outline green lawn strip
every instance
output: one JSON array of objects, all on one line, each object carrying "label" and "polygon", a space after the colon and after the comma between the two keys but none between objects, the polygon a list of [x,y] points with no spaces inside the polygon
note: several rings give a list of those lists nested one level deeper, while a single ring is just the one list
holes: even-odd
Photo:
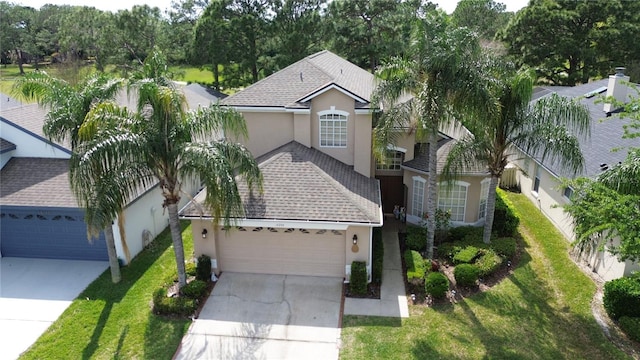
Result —
[{"label": "green lawn strip", "polygon": [[589,307],[595,288],[593,284],[567,257],[567,242],[555,229],[523,195],[509,194],[510,198],[523,216],[520,230],[524,234],[525,248],[517,267],[512,274],[488,291],[478,294],[452,305],[439,305],[431,308],[410,306],[411,317],[403,320],[371,317],[345,316],[343,321],[341,359],[381,358],[388,359],[437,359],[441,358],[470,359],[534,359],[589,358],[623,359],[627,357],[608,341],[594,320]]},{"label": "green lawn strip", "polygon": [[[168,69],[174,74],[174,79],[179,81],[183,81],[193,83],[193,82],[202,83],[213,84],[214,80],[212,71],[208,68],[204,68],[188,66],[172,66]],[[222,78],[219,80],[222,81]]]},{"label": "green lawn strip", "polygon": [[[170,235],[167,229],[146,249],[135,258],[130,265],[122,268],[122,281],[118,284],[112,284],[108,270],[85,289],[71,305],[21,358],[26,359],[78,359],[82,358],[109,359],[171,359],[190,323],[188,319],[170,319],[156,316],[151,313],[152,293],[169,277],[176,272],[175,261]],[[186,257],[194,251],[190,227],[183,223],[183,235]]]}]

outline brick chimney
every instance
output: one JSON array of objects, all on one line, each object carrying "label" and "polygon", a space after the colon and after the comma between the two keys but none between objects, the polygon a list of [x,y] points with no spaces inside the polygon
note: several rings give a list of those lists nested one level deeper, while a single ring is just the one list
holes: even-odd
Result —
[{"label": "brick chimney", "polygon": [[[628,102],[627,94],[628,86],[623,82],[629,82],[630,77],[624,75],[625,67],[615,67],[616,73],[615,75],[610,75],[607,90],[606,97],[614,97],[618,101],[624,103]],[[616,104],[606,103],[604,105],[604,112],[609,113],[617,109]]]}]

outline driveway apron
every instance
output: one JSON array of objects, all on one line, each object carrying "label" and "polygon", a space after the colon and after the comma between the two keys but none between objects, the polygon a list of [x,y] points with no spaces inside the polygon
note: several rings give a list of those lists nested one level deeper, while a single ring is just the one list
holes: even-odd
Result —
[{"label": "driveway apron", "polygon": [[340,330],[339,325],[342,290],[342,278],[277,275],[247,274],[225,272],[221,276],[198,318],[191,325],[174,358],[181,359],[338,359]]},{"label": "driveway apron", "polygon": [[14,258],[2,257],[0,261],[0,359],[16,359],[23,352],[28,349],[63,312],[80,293],[108,267],[108,263],[100,261],[58,260],[48,259]]}]

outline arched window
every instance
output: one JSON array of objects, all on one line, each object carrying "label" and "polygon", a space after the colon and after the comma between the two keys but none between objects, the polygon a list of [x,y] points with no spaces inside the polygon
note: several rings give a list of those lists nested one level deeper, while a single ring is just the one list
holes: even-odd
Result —
[{"label": "arched window", "polygon": [[412,200],[411,215],[422,218],[424,212],[423,208],[425,189],[426,180],[419,176],[413,176],[413,187]]},{"label": "arched window", "polygon": [[323,111],[319,112],[319,138],[321,147],[336,147],[343,148],[347,146],[347,123],[348,113],[343,111],[335,110],[333,106],[331,110]]},{"label": "arched window", "polygon": [[451,221],[460,222],[465,222],[465,216],[467,191],[470,184],[462,181],[457,181],[450,185],[445,182],[439,184],[438,191],[438,209],[451,212]]},{"label": "arched window", "polygon": [[481,188],[479,206],[479,213],[478,220],[482,219],[486,217],[486,208],[488,196],[489,184],[491,179],[489,178],[485,178],[481,183]]}]

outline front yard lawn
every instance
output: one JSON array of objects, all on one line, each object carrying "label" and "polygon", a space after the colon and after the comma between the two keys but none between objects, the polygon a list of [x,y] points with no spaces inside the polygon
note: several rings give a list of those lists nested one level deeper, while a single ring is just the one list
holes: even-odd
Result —
[{"label": "front yard lawn", "polygon": [[[176,272],[175,258],[168,228],[146,249],[141,252],[128,266],[122,268],[122,281],[116,285],[111,282],[110,271],[106,271],[86,289],[20,359],[171,359],[190,323],[189,319],[171,319],[153,315],[151,311],[152,294],[169,277]],[[190,226],[183,222],[183,235],[186,258],[193,252],[193,245]]]},{"label": "front yard lawn", "polygon": [[526,246],[514,273],[488,291],[476,294],[455,304],[445,304],[432,307],[410,306],[410,318],[401,320],[392,318],[353,316],[345,316],[343,320],[341,359],[438,359],[442,358],[471,359],[622,359],[629,358],[614,346],[605,336],[592,315],[590,304],[596,288],[592,281],[572,262],[568,255],[569,243],[524,195],[508,193],[509,198],[521,214],[520,232]]}]

